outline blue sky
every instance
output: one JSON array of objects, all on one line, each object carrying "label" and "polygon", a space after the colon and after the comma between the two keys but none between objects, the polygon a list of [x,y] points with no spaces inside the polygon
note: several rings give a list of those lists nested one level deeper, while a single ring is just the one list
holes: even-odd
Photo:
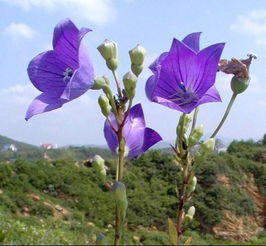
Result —
[{"label": "blue sky", "polygon": [[[30,121],[26,122],[24,116],[30,102],[39,93],[29,81],[26,71],[28,63],[35,55],[51,48],[53,28],[59,20],[68,17],[72,19],[78,27],[88,27],[94,30],[86,36],[86,42],[93,61],[97,74],[111,76],[96,48],[105,38],[116,41],[119,46],[119,71],[120,77],[129,70],[130,66],[128,51],[140,42],[147,50],[146,65],[138,83],[135,103],[141,102],[144,109],[147,126],[154,128],[167,141],[175,138],[175,129],[180,113],[148,101],[144,93],[145,82],[151,73],[147,67],[160,53],[169,50],[173,37],[181,39],[190,32],[202,31],[201,42],[201,48],[217,42],[226,42],[222,58],[245,58],[247,53],[252,51],[258,55],[251,68],[252,79],[248,90],[239,96],[226,123],[218,135],[223,137],[236,139],[261,138],[266,131],[266,4],[265,0],[247,1],[239,0],[219,2],[211,0],[188,0],[184,1],[172,0],[21,0],[0,0],[1,17],[0,22],[0,47],[1,64],[0,101],[0,134],[34,144],[49,142],[61,145],[72,144],[105,144],[102,130],[104,119],[99,110],[97,103],[99,92],[89,91],[80,98],[65,105],[60,109],[33,117]],[[200,108],[199,123],[203,123],[207,133],[211,133],[219,122],[231,96],[230,83],[230,76],[218,74],[216,84],[224,103],[217,103],[205,104]]]}]

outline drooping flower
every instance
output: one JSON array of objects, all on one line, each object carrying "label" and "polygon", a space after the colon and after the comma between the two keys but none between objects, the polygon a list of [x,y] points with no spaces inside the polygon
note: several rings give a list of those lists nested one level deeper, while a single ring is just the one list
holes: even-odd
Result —
[{"label": "drooping flower", "polygon": [[219,62],[222,51],[224,47],[224,43],[220,43],[209,46],[201,51],[199,48],[199,43],[200,33],[192,33],[187,36],[181,41],[174,39],[169,52],[162,53],[149,67],[154,74],[147,80],[146,87],[146,96],[152,101],[185,113],[189,113],[199,105],[204,103],[221,101],[219,94],[214,85]]},{"label": "drooping flower", "polygon": [[60,108],[64,104],[80,96],[93,86],[94,76],[94,70],[85,46],[82,40],[86,33],[92,30],[85,28],[78,29],[71,20],[65,19],[58,23],[54,30],[53,39],[53,50],[41,53],[32,59],[28,67],[28,74],[31,81],[36,88],[43,93],[34,99],[27,110],[25,119],[28,120],[34,115]]},{"label": "drooping flower", "polygon": [[[137,157],[147,150],[152,146],[163,139],[161,137],[157,132],[150,128],[146,127],[144,116],[141,104],[138,104],[132,107],[125,121],[123,129],[123,135],[125,139],[126,150],[128,151],[128,157]],[[109,147],[112,152],[116,152],[118,147],[118,139],[116,134],[111,127],[110,123],[106,120],[104,128],[104,135],[106,140]],[[111,122],[117,131],[117,125],[116,120],[113,114],[111,114]]]}]

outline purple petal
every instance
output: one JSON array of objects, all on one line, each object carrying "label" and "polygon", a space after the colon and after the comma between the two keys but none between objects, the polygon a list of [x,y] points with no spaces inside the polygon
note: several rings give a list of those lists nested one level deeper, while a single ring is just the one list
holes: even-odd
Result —
[{"label": "purple petal", "polygon": [[180,111],[184,113],[190,113],[195,108],[196,104],[197,103],[192,103],[188,104],[180,105],[170,100],[163,98],[164,97],[155,96],[153,99],[153,101],[163,105],[170,108]]},{"label": "purple petal", "polygon": [[202,50],[198,53],[198,66],[197,79],[192,86],[192,90],[200,97],[206,93],[208,89],[212,87],[214,85],[217,72],[218,64],[219,61],[225,44],[223,43],[219,43],[210,46]]},{"label": "purple petal", "polygon": [[40,54],[31,60],[27,69],[29,77],[34,86],[41,91],[48,93],[52,96],[60,96],[62,93],[66,85],[63,80],[64,77],[63,72],[69,66],[61,61],[53,51],[49,51]]},{"label": "purple petal", "polygon": [[106,119],[104,127],[104,135],[107,142],[108,146],[113,153],[115,153],[118,146],[118,141],[116,133],[113,131],[111,127],[109,122]]},{"label": "purple petal", "polygon": [[128,147],[129,151],[129,156],[131,157],[133,152],[138,152],[141,148],[143,142],[145,127],[145,123],[143,111],[141,105],[142,104],[138,104],[133,107],[132,107],[128,116],[125,123],[123,130],[123,134],[125,138],[126,146]]},{"label": "purple petal", "polygon": [[165,59],[168,54],[168,52],[165,52],[161,54],[149,67],[150,70],[155,73],[158,69],[158,68],[163,60]]},{"label": "purple petal", "polygon": [[30,119],[34,115],[46,112],[59,108],[63,105],[64,101],[60,99],[56,98],[51,98],[50,95],[48,95],[44,93],[42,93],[42,94],[35,98],[28,108],[25,118],[26,120]]},{"label": "purple petal", "polygon": [[153,92],[156,85],[156,82],[155,75],[153,75],[149,77],[146,83],[145,88],[146,95],[150,101],[153,101]]},{"label": "purple petal", "polygon": [[144,139],[144,140],[142,148],[142,152],[144,152],[150,148],[152,146],[158,142],[162,140],[161,136],[155,131],[153,129],[149,128],[145,128]]},{"label": "purple petal", "polygon": [[219,93],[215,87],[216,86],[212,86],[204,95],[199,101],[198,100],[197,106],[204,103],[213,102],[220,102],[222,101],[220,97]]},{"label": "purple petal", "polygon": [[[80,96],[93,86],[94,82],[94,71],[91,60],[89,56],[86,48],[84,44],[81,42],[79,48],[79,67],[74,73],[71,79],[68,83],[64,91],[61,96],[62,99],[72,100]],[[88,33],[84,31],[82,36],[80,37],[84,37],[85,33]]]},{"label": "purple petal", "polygon": [[192,33],[186,36],[182,41],[184,43],[188,46],[193,50],[196,52],[200,51],[199,50],[199,41],[201,33],[202,32],[195,32],[197,33]]}]

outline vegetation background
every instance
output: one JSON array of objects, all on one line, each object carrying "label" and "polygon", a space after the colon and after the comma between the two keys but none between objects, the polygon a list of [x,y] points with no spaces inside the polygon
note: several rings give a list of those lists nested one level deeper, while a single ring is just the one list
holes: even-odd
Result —
[{"label": "vegetation background", "polygon": [[[0,157],[0,243],[5,244],[94,244],[97,232],[107,234],[111,244],[113,238],[114,204],[112,195],[98,177],[91,165],[90,159],[96,154],[105,157],[109,182],[115,174],[115,160],[111,153],[106,149],[83,147],[70,147],[46,151],[36,147],[13,141],[19,147],[18,151],[2,151]],[[226,153],[213,153],[205,163],[197,169],[198,185],[194,196],[189,205],[196,205],[196,217],[186,235],[192,235],[194,244],[266,244],[266,238],[266,134],[261,141],[233,141],[229,146]],[[169,149],[151,151],[136,160],[128,160],[126,164],[125,181],[128,190],[129,206],[127,220],[126,232],[123,239],[126,244],[140,244],[145,245],[152,244],[165,245],[169,244],[167,235],[166,221],[167,217],[175,218],[177,203],[177,188],[180,184],[179,170],[173,163]],[[0,137],[0,145],[5,145],[10,139]]]}]

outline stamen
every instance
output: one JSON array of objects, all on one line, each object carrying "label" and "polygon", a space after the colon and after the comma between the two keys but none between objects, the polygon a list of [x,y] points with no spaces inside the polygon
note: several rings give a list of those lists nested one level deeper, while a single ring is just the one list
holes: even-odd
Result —
[{"label": "stamen", "polygon": [[73,74],[73,70],[70,68],[66,68],[66,69],[63,73],[63,77],[64,75],[63,80],[64,82],[68,82],[71,78]]}]

